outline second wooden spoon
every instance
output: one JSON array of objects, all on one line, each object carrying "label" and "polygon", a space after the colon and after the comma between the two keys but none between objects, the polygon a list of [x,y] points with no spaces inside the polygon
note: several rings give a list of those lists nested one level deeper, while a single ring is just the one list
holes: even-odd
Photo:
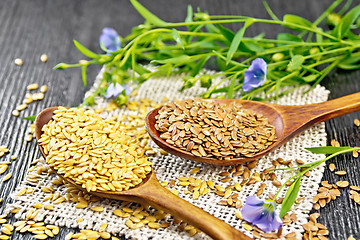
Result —
[{"label": "second wooden spoon", "polygon": [[270,123],[275,127],[277,140],[266,149],[257,153],[251,157],[243,157],[233,158],[229,160],[224,160],[208,157],[199,157],[194,155],[189,152],[180,149],[168,143],[160,137],[160,133],[156,130],[155,125],[156,121],[155,116],[157,115],[160,108],[154,110],[149,113],[145,122],[147,130],[154,142],[160,147],[171,154],[179,156],[186,159],[218,165],[230,165],[239,164],[255,160],[273,151],[307,129],[318,123],[340,116],[360,110],[360,92],[324,102],[314,104],[295,106],[287,106],[255,101],[251,101],[232,99],[208,99],[205,101],[212,101],[216,103],[228,103],[235,102],[242,105],[246,109],[252,110],[256,113],[262,114],[264,117],[268,118]]}]

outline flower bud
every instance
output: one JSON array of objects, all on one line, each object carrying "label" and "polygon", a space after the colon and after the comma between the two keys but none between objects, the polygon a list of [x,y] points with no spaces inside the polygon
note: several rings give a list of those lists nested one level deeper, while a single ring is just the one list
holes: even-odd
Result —
[{"label": "flower bud", "polygon": [[69,67],[69,65],[64,63],[61,63],[57,64],[54,68],[54,69],[63,70]]},{"label": "flower bud", "polygon": [[331,26],[336,26],[340,23],[341,19],[341,16],[335,13],[330,13],[327,18],[326,23]]},{"label": "flower bud", "polygon": [[320,52],[319,48],[315,47],[314,47],[310,49],[309,52],[311,55],[316,54]]},{"label": "flower bud", "polygon": [[115,103],[119,106],[121,106],[127,103],[128,97],[128,96],[121,94],[117,96],[115,100]]},{"label": "flower bud", "polygon": [[206,13],[198,12],[200,13],[195,13],[194,15],[194,19],[198,21],[206,21],[210,19],[210,16]]},{"label": "flower bud", "polygon": [[186,89],[190,88],[194,86],[197,80],[198,79],[193,78],[188,76],[189,77],[185,77],[184,79],[184,83],[180,90],[182,91]]},{"label": "flower bud", "polygon": [[276,53],[272,56],[272,60],[276,62],[278,62],[282,60],[283,60],[284,56],[284,54],[282,53]]},{"label": "flower bud", "polygon": [[203,75],[199,77],[200,81],[200,83],[201,87],[208,88],[210,87],[212,83],[212,79],[207,75]]}]

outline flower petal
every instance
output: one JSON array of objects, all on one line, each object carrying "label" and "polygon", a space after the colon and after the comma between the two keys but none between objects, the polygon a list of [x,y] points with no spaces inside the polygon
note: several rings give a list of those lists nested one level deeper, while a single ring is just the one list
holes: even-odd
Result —
[{"label": "flower petal", "polygon": [[263,216],[263,217],[253,222],[254,225],[265,232],[270,232],[275,230],[279,230],[282,226],[282,222],[278,215],[273,212],[266,212]]},{"label": "flower petal", "polygon": [[129,95],[131,92],[131,88],[128,86],[124,84],[125,85],[122,85],[118,83],[110,83],[106,91],[106,94],[103,96],[106,98],[110,98],[112,97],[116,98],[118,96],[125,90],[125,95]]},{"label": "flower petal", "polygon": [[279,230],[282,226],[282,221],[279,216],[277,212],[275,212],[275,205],[273,202],[261,200],[254,196],[249,196],[246,200],[244,205],[241,211],[243,219],[253,224],[262,230],[266,232],[270,232],[274,230]]},{"label": "flower petal", "polygon": [[115,83],[111,83],[108,87],[106,91],[106,95],[104,97],[106,98],[117,97],[124,89],[125,88],[118,83],[114,84]]},{"label": "flower petal", "polygon": [[108,27],[106,28],[104,28],[100,37],[99,42],[100,40],[100,45],[103,45],[108,51],[108,53],[111,52],[119,50],[121,47],[121,42],[119,34],[113,29]]},{"label": "flower petal", "polygon": [[250,196],[246,198],[245,203],[246,204],[256,206],[261,206],[266,202],[262,200],[261,200],[255,196]]},{"label": "flower petal", "polygon": [[245,92],[247,92],[253,89],[254,88],[261,86],[266,80],[266,69],[267,65],[265,61],[261,58],[258,58],[253,61],[247,70],[244,75],[244,83],[242,87]]},{"label": "flower petal", "polygon": [[263,210],[264,210],[262,206],[254,206],[245,204],[242,209],[241,212],[242,216],[244,220],[252,223],[260,218],[261,218]]}]

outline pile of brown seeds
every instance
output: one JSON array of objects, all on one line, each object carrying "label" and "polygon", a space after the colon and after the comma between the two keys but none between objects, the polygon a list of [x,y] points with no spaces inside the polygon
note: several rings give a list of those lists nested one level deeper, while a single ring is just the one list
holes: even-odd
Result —
[{"label": "pile of brown seeds", "polygon": [[322,207],[323,207],[332,200],[334,200],[338,197],[340,196],[340,192],[338,188],[339,187],[346,187],[348,184],[348,182],[342,181],[337,182],[337,185],[328,183],[328,181],[322,181],[321,183],[321,187],[319,187],[318,192],[318,194],[313,197],[313,201],[314,205],[313,207],[315,210],[319,210],[321,206]]},{"label": "pile of brown seeds", "polygon": [[54,113],[51,121],[42,128],[43,133],[39,142],[47,155],[46,162],[59,173],[74,180],[78,184],[88,191],[121,191],[126,190],[139,184],[151,170],[151,162],[148,161],[143,144],[141,144],[142,140],[148,138],[145,130],[138,130],[132,125],[124,125],[119,122],[115,122],[111,120],[104,120],[93,112],[75,108],[68,109],[60,107]]},{"label": "pile of brown seeds", "polygon": [[314,213],[309,216],[309,220],[308,223],[302,225],[305,231],[303,238],[305,240],[315,239],[325,240],[329,238],[325,237],[329,234],[329,232],[326,227],[322,224],[317,222],[317,218],[321,215],[318,213]]},{"label": "pile of brown seeds", "polygon": [[353,199],[359,206],[360,204],[360,197],[359,190],[360,192],[360,187],[356,186],[350,186],[351,190],[350,191],[350,199]]},{"label": "pile of brown seeds", "polygon": [[267,119],[262,116],[233,103],[228,105],[200,99],[190,99],[188,100],[180,100],[165,105],[160,109],[156,118],[156,129],[161,133],[160,137],[170,144],[189,152],[196,156],[211,157],[222,159],[229,159],[239,157],[250,157],[260,151],[264,150],[276,140],[275,130],[274,126],[270,125]]}]

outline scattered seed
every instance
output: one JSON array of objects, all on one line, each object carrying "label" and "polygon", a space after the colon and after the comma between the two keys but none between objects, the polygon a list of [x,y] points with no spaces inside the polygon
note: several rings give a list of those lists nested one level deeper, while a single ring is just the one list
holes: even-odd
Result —
[{"label": "scattered seed", "polygon": [[19,58],[16,58],[14,61],[15,64],[19,66],[22,66],[23,64],[23,60]]},{"label": "scattered seed", "polygon": [[100,237],[104,239],[110,239],[111,237],[110,233],[104,232],[100,232]]},{"label": "scattered seed", "polygon": [[40,57],[41,62],[45,63],[46,61],[47,63],[48,58],[49,57],[45,54],[42,54]]},{"label": "scattered seed", "polygon": [[354,119],[354,125],[358,127],[360,126],[360,122],[359,119]]},{"label": "scattered seed", "polygon": [[7,181],[8,180],[12,177],[12,174],[10,173],[4,176],[6,177],[3,178],[3,182]]},{"label": "scattered seed", "polygon": [[198,173],[200,170],[201,169],[197,167],[193,169],[189,172],[192,174]]},{"label": "scattered seed", "polygon": [[19,115],[19,111],[15,109],[15,110],[12,111],[12,115],[16,117],[20,116]]},{"label": "scattered seed", "polygon": [[1,174],[5,173],[8,167],[8,165],[4,165],[0,167],[0,174]]},{"label": "scattered seed", "polygon": [[42,85],[40,88],[40,92],[43,93],[45,93],[46,92],[48,87],[46,85]]},{"label": "scattered seed", "polygon": [[243,219],[242,216],[241,211],[237,210],[235,210],[235,215],[238,219],[242,220]]},{"label": "scattered seed", "polygon": [[336,171],[335,174],[340,175],[346,175],[346,171]]},{"label": "scattered seed", "polygon": [[336,147],[340,147],[340,143],[336,140],[334,139],[332,140],[331,141],[331,146]]},{"label": "scattered seed", "polygon": [[104,208],[99,206],[94,206],[96,207],[91,207],[91,211],[92,210],[96,212],[100,212],[104,211]]},{"label": "scattered seed", "polygon": [[32,139],[32,135],[28,134],[30,135],[27,135],[26,140],[27,141],[29,142],[32,141],[33,137]]},{"label": "scattered seed", "polygon": [[349,184],[349,182],[347,181],[339,181],[335,184],[339,187],[347,187]]},{"label": "scattered seed", "polygon": [[33,83],[27,86],[28,91],[29,90],[34,90],[38,89],[39,85],[37,83]]},{"label": "scattered seed", "polygon": [[330,171],[334,171],[335,170],[335,166],[332,162],[330,165],[329,163],[329,167]]},{"label": "scattered seed", "polygon": [[150,228],[156,229],[160,228],[160,225],[157,223],[153,222],[149,222],[148,225]]},{"label": "scattered seed", "polygon": [[243,222],[242,226],[245,230],[250,231],[254,230],[253,229],[253,227],[251,225],[244,223]]}]

